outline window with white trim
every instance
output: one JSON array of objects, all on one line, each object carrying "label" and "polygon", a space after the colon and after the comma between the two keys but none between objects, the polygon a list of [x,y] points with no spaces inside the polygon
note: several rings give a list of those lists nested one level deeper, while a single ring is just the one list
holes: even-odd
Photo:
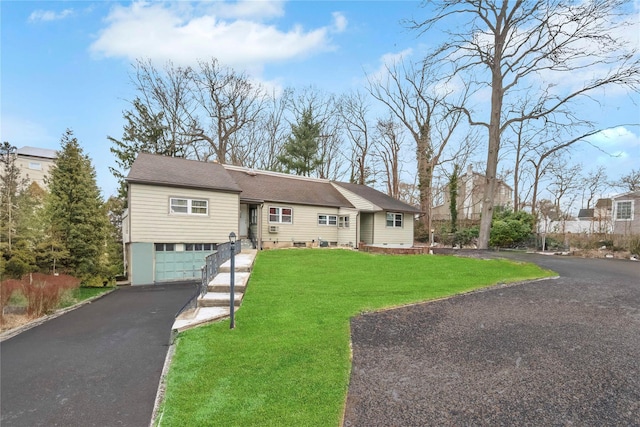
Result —
[{"label": "window with white trim", "polygon": [[615,216],[615,220],[633,220],[633,203],[632,199],[627,201],[617,201],[615,208],[616,213]]},{"label": "window with white trim", "polygon": [[200,199],[174,198],[170,198],[170,213],[175,214],[208,215],[208,200]]},{"label": "window with white trim", "polygon": [[269,207],[269,223],[280,223],[291,224],[292,222],[293,212],[292,208],[288,207]]},{"label": "window with white trim", "polygon": [[350,217],[348,215],[346,216],[340,216],[338,219],[338,226],[342,228],[349,228]]},{"label": "window with white trim", "polygon": [[319,214],[318,217],[318,225],[332,226],[336,226],[338,222],[338,220],[337,215],[333,215]]},{"label": "window with white trim", "polygon": [[387,212],[386,217],[386,226],[389,227],[398,228],[402,228],[403,224],[403,214],[399,213]]}]

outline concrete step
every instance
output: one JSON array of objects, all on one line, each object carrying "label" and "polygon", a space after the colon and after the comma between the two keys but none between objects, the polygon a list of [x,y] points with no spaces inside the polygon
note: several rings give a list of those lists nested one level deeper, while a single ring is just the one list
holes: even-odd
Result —
[{"label": "concrete step", "polygon": [[[256,250],[247,250],[235,256],[235,272],[250,272],[256,255]],[[219,269],[219,273],[229,273],[230,271],[231,260],[228,260],[222,264]]]},{"label": "concrete step", "polygon": [[[230,303],[230,294],[222,292],[209,292],[198,299],[198,307],[229,307]],[[236,307],[240,306],[241,301],[244,294],[236,292],[234,296],[234,306]]]},{"label": "concrete step", "polygon": [[[208,292],[223,292],[230,293],[230,272],[225,273],[219,273],[208,285]],[[250,272],[235,272],[235,292],[244,292],[250,277]]]},{"label": "concrete step", "polygon": [[202,325],[229,317],[229,306],[225,307],[201,307],[191,311],[188,313],[184,313],[175,320],[172,329],[174,333],[181,332],[196,326]]}]

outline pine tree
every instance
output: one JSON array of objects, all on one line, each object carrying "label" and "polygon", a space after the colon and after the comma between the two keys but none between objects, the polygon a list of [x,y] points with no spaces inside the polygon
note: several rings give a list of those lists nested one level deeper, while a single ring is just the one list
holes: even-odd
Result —
[{"label": "pine tree", "polygon": [[318,140],[321,128],[320,123],[314,121],[313,113],[311,109],[305,109],[297,125],[292,125],[292,132],[287,141],[283,147],[283,155],[279,156],[278,160],[287,172],[303,176],[308,176],[322,164],[322,160],[318,155],[319,147]]},{"label": "pine tree", "polygon": [[153,114],[140,99],[136,98],[133,102],[133,110],[123,112],[123,116],[126,121],[121,141],[107,135],[107,139],[114,145],[109,149],[116,157],[116,168],[109,167],[110,171],[119,182],[119,197],[124,199],[126,208],[126,198],[127,189],[125,178],[128,171],[140,152],[144,152],[175,157],[184,157],[184,151],[172,141],[168,140],[165,134],[166,128],[163,124],[163,113]]},{"label": "pine tree", "polygon": [[0,212],[0,228],[1,236],[0,240],[6,248],[7,254],[11,252],[16,231],[16,225],[17,217],[16,213],[17,207],[17,199],[20,192],[28,180],[20,178],[20,171],[16,163],[16,147],[5,141],[0,147],[0,165],[2,168],[0,176],[0,205],[2,208]]},{"label": "pine tree", "polygon": [[50,174],[48,182],[50,193],[46,200],[45,209],[49,226],[48,234],[52,241],[58,241],[63,245],[62,252],[68,252],[68,258],[63,262],[62,267],[79,276],[100,274],[101,268],[100,259],[104,255],[107,224],[108,220],[97,184],[95,171],[88,156],[84,154],[71,130],[67,130],[61,140],[61,148]]}]

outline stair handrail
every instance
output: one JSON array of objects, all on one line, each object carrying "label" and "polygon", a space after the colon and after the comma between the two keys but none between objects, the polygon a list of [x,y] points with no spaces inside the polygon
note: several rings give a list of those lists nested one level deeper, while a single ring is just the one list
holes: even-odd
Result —
[{"label": "stair handrail", "polygon": [[[197,299],[207,293],[208,289],[208,285],[219,272],[220,266],[230,259],[231,255],[231,242],[226,242],[221,244],[217,244],[215,250],[210,254],[205,257],[205,263],[201,268],[201,280],[195,292],[185,304],[177,313],[175,317],[177,317],[183,312],[189,309],[197,307]],[[241,253],[241,241],[239,238],[235,243],[235,255]]]}]

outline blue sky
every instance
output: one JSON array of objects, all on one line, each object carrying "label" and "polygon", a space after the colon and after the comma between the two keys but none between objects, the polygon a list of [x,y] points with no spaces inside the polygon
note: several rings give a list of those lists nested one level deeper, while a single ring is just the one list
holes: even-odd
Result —
[{"label": "blue sky", "polygon": [[[258,80],[283,87],[313,86],[339,94],[362,86],[366,72],[375,72],[386,57],[409,51],[416,55],[431,42],[406,30],[400,23],[401,19],[425,14],[418,1],[261,1],[228,3],[222,2],[181,2],[1,1],[1,138],[19,147],[26,145],[57,149],[65,128],[71,128],[95,166],[99,184],[105,197],[116,192],[117,185],[107,168],[115,164],[106,135],[121,138],[123,125],[122,112],[136,95],[128,76],[135,58],[150,58],[161,63],[168,59],[179,65],[193,64],[197,59],[215,58],[239,71],[246,71]],[[611,157],[586,146],[575,154],[591,164],[607,164],[613,178],[640,166],[640,129],[628,125],[592,139],[610,153],[618,153],[619,157]],[[588,112],[603,127],[624,123],[640,123],[640,110],[630,94],[603,94],[602,107]]]}]

